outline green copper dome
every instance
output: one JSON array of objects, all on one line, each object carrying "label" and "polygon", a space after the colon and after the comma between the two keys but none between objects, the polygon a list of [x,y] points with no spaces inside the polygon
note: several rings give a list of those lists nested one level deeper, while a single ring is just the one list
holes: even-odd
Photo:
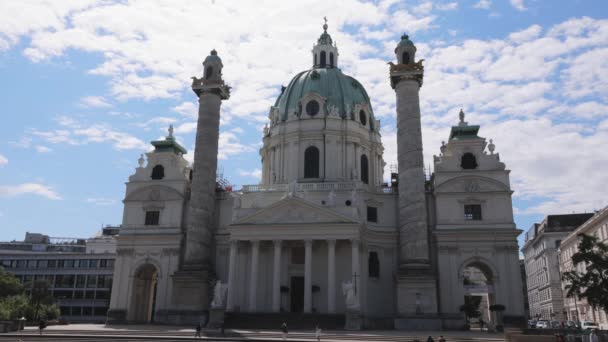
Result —
[{"label": "green copper dome", "polygon": [[329,112],[331,108],[337,107],[340,117],[350,117],[356,104],[367,104],[371,112],[371,105],[369,97],[362,85],[355,79],[342,73],[340,69],[336,68],[316,68],[301,72],[294,77],[278,98],[274,106],[278,108],[281,120],[286,121],[290,114],[303,112],[303,108],[299,108],[299,101],[307,94],[313,92],[318,94],[326,98],[325,108],[325,112]]},{"label": "green copper dome", "polygon": [[406,34],[404,34],[401,38],[401,40],[398,45],[401,46],[414,46],[413,42],[410,40],[408,35]]}]

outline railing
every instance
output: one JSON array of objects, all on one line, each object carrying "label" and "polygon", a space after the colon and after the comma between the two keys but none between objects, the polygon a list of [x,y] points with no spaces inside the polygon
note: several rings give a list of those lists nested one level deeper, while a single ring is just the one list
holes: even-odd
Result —
[{"label": "railing", "polygon": [[[308,191],[341,191],[364,190],[366,189],[372,192],[390,194],[391,193],[397,193],[395,188],[387,186],[374,186],[368,185],[358,182],[325,182],[323,183],[295,183],[295,189],[297,192]],[[292,185],[288,184],[260,184],[256,185],[244,185],[241,190],[243,193],[262,192],[287,192]]]}]

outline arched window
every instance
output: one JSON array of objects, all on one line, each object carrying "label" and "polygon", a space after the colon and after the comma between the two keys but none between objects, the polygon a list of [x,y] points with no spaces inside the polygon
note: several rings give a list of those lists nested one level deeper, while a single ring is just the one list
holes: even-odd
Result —
[{"label": "arched window", "polygon": [[205,70],[205,79],[207,79],[211,78],[213,72],[213,68],[210,66],[208,66]]},{"label": "arched window", "polygon": [[305,150],[304,163],[304,178],[319,178],[319,151],[315,146],[310,146]]},{"label": "arched window", "polygon": [[361,181],[365,183],[365,184],[369,184],[369,172],[368,159],[366,155],[362,155],[361,158]]},{"label": "arched window", "polygon": [[371,251],[373,252],[369,252],[368,263],[368,276],[371,278],[379,278],[380,274],[380,264],[377,252]]},{"label": "arched window", "polygon": [[320,56],[320,65],[321,67],[325,67],[326,65],[326,53],[325,51],[321,51]]},{"label": "arched window", "polygon": [[157,165],[153,168],[152,172],[151,177],[153,180],[159,180],[164,178],[164,167],[161,165]]},{"label": "arched window", "polygon": [[475,156],[471,153],[466,153],[462,155],[461,162],[461,167],[464,169],[476,169],[478,165]]},{"label": "arched window", "polygon": [[333,67],[334,65],[334,54],[330,52],[329,57],[329,61],[330,67]]},{"label": "arched window", "polygon": [[362,110],[360,110],[359,115],[360,120],[361,124],[365,126],[367,122],[367,118],[365,112]]},{"label": "arched window", "polygon": [[408,52],[403,52],[402,57],[402,64],[409,64],[410,62],[410,57]]}]

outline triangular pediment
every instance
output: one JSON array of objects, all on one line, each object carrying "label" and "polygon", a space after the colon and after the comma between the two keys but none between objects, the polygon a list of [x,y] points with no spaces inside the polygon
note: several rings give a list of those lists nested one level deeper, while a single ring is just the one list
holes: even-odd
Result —
[{"label": "triangular pediment", "polygon": [[316,204],[297,197],[287,197],[276,202],[271,205],[256,212],[237,221],[232,225],[259,224],[296,224],[319,223],[358,223],[354,219],[347,217],[328,208],[323,207]]}]

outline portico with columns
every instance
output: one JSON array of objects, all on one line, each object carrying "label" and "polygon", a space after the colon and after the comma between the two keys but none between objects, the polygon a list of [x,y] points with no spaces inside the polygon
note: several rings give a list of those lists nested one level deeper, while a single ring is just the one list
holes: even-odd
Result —
[{"label": "portico with columns", "polygon": [[[345,310],[344,296],[342,294],[342,282],[355,281],[357,289],[361,289],[361,225],[351,217],[345,216],[317,206],[297,196],[280,200],[272,207],[241,219],[227,227],[228,271],[227,311],[268,312],[339,313]],[[297,222],[298,212],[309,216],[309,220]]]}]

